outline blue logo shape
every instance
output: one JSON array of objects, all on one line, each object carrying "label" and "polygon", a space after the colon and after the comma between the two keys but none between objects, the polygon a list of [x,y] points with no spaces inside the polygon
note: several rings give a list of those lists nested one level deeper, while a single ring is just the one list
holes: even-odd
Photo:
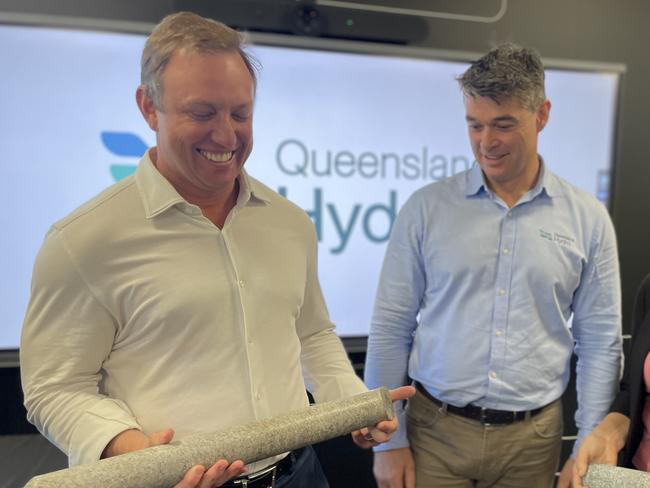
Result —
[{"label": "blue logo shape", "polygon": [[[147,145],[140,137],[135,134],[127,132],[113,132],[105,131],[101,133],[101,139],[105,147],[114,155],[124,157],[136,157],[140,159],[147,149]],[[118,181],[132,174],[136,168],[136,164],[111,164],[109,169],[114,180]]]},{"label": "blue logo shape", "polygon": [[125,165],[115,164],[111,164],[110,167],[110,172],[115,182],[117,182],[129,176],[134,173],[137,167],[136,165],[129,164]]}]

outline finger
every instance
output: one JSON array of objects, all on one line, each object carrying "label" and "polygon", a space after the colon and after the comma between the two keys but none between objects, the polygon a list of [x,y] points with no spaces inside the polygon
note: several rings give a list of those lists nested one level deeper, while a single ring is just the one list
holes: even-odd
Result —
[{"label": "finger", "polygon": [[390,421],[384,421],[379,423],[375,426],[369,429],[373,440],[379,443],[383,443],[389,441],[397,430],[399,425],[398,420],[394,419]]},{"label": "finger", "polygon": [[209,469],[207,469],[203,475],[199,488],[211,488],[216,485],[223,474],[226,470],[228,466],[228,462],[222,459],[213,464]]},{"label": "finger", "polygon": [[575,488],[584,488],[584,486],[582,484],[582,480],[580,476],[575,473],[574,474],[572,478],[572,487]]},{"label": "finger", "polygon": [[405,470],[404,477],[404,488],[415,488],[415,470],[413,465],[407,465]]},{"label": "finger", "polygon": [[387,441],[391,438],[391,434],[388,434],[383,431],[379,429],[374,429],[374,428],[370,430],[370,434],[364,437],[368,441],[372,441],[378,443],[382,443]]},{"label": "finger", "polygon": [[152,446],[168,444],[173,438],[175,433],[173,429],[169,428],[156,432],[152,433],[149,437]]},{"label": "finger", "polygon": [[390,397],[392,401],[396,401],[405,400],[415,395],[416,389],[412,386],[403,386],[390,390]]},{"label": "finger", "polygon": [[369,447],[371,444],[368,443],[372,442],[373,438],[371,431],[368,427],[365,427],[356,432],[359,434],[358,439],[364,443],[365,447]]},{"label": "finger", "polygon": [[573,471],[571,479],[572,481],[572,485],[576,488],[582,487],[581,479],[584,475],[586,470],[586,463],[583,461],[579,451],[573,466]]},{"label": "finger", "polygon": [[354,431],[352,435],[353,442],[359,447],[363,449],[367,449],[372,447],[378,445],[372,438],[369,434],[363,435],[361,431]]},{"label": "finger", "polygon": [[174,486],[174,488],[193,488],[197,486],[200,482],[205,470],[204,466],[198,465],[193,467],[188,470],[183,478],[179,483]]},{"label": "finger", "polygon": [[246,470],[243,461],[237,460],[229,465],[225,471],[218,477],[216,481],[218,485],[222,484],[233,478],[240,476],[245,473]]}]

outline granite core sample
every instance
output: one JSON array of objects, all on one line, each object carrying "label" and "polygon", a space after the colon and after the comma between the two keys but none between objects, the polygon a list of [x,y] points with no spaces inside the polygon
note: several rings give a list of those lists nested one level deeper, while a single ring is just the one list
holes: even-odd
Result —
[{"label": "granite core sample", "polygon": [[589,466],[587,474],[583,479],[583,484],[589,488],[643,488],[650,487],[650,473],[624,468],[600,464],[593,464]]},{"label": "granite core sample", "polygon": [[314,405],[304,409],[235,427],[215,433],[193,435],[167,445],[157,446],[98,461],[91,464],[78,466],[34,477],[24,488],[74,488],[78,487],[127,488],[170,488],[180,481],[188,469],[198,464],[208,467],[219,459],[234,461],[240,459],[246,464],[329,439],[393,418],[393,409],[388,389],[381,388],[343,399]]}]

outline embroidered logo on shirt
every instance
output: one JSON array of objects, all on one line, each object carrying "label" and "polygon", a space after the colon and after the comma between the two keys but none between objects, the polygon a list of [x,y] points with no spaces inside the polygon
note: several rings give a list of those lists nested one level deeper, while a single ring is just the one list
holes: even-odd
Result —
[{"label": "embroidered logo on shirt", "polygon": [[575,243],[575,239],[569,236],[565,235],[555,232],[550,232],[539,228],[539,234],[541,238],[551,241],[563,246],[567,246],[567,247],[571,246]]},{"label": "embroidered logo on shirt", "polygon": [[571,237],[557,233],[554,233],[554,241],[559,244],[565,246],[570,246],[574,244],[576,240]]}]

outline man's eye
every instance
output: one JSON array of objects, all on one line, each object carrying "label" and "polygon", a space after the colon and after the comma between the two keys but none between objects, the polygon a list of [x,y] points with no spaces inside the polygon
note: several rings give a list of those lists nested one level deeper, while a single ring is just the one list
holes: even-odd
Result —
[{"label": "man's eye", "polygon": [[212,113],[206,112],[191,112],[190,114],[192,118],[196,119],[197,120],[205,120],[209,119],[212,115]]}]

